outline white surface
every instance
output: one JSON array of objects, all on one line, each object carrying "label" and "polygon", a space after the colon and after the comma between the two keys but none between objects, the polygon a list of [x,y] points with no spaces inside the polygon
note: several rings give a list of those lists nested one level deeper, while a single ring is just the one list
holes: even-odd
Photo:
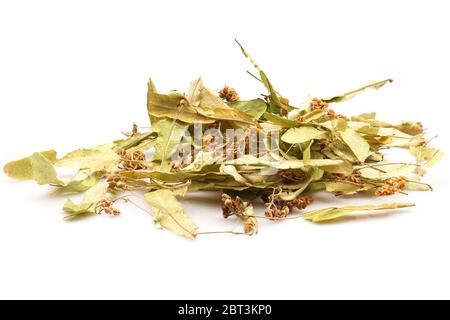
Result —
[{"label": "white surface", "polygon": [[[81,146],[91,146],[115,139],[135,121],[146,127],[146,82],[150,75],[161,91],[177,88],[184,91],[190,81],[201,75],[211,88],[220,89],[225,83],[237,88],[242,97],[250,97],[265,90],[244,72],[252,69],[233,41],[236,36],[264,68],[277,88],[295,104],[303,101],[306,95],[323,96],[354,88],[368,80],[392,77],[396,82],[375,93],[370,92],[338,108],[347,114],[378,110],[380,118],[392,121],[403,119],[422,120],[432,136],[439,133],[435,145],[449,151],[449,129],[448,76],[450,72],[448,1],[316,1],[301,5],[299,1],[38,1],[2,1],[0,5],[0,55],[1,165],[35,151],[54,148],[62,153]],[[448,209],[449,175],[448,157],[425,179],[436,187],[433,193],[415,193],[383,200],[415,201],[418,207],[372,218],[362,218],[334,224],[316,225],[301,220],[278,223],[262,222],[259,235],[251,238],[225,235],[203,236],[194,241],[187,241],[168,232],[154,229],[150,216],[128,206],[121,218],[98,217],[74,223],[63,223],[61,209],[64,199],[51,197],[49,189],[31,183],[17,183],[2,175],[0,186],[0,298],[401,298],[450,298],[449,215]],[[210,197],[183,203],[204,230],[229,228],[235,224],[221,218],[218,200]],[[347,202],[329,196],[322,205]],[[372,200],[360,198],[353,203],[364,203]]]}]

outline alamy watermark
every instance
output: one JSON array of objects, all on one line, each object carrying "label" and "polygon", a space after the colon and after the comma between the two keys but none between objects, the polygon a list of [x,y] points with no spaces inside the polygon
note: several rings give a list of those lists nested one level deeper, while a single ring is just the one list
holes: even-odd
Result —
[{"label": "alamy watermark", "polygon": [[203,124],[196,123],[185,131],[180,143],[177,148],[173,150],[171,157],[173,167],[178,168],[182,166],[191,164],[199,157],[208,154],[211,160],[213,158],[215,164],[221,164],[236,161],[235,163],[240,164],[239,160],[245,157],[254,159],[260,159],[266,162],[275,161],[279,160],[279,140],[280,134],[279,130],[274,129],[270,130],[265,130],[255,127],[243,129],[239,128],[230,128],[222,129],[215,127],[210,127],[205,129]]}]

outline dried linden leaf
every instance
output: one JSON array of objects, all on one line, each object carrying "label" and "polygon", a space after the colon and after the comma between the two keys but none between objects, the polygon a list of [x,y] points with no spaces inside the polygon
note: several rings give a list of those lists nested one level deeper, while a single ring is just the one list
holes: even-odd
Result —
[{"label": "dried linden leaf", "polygon": [[33,179],[40,185],[50,184],[58,186],[62,186],[64,183],[58,179],[56,171],[54,168],[52,163],[45,157],[40,153],[35,153],[29,158],[31,163],[33,174]]},{"label": "dried linden leaf", "polygon": [[70,220],[84,216],[89,215],[95,214],[95,208],[98,202],[105,198],[107,190],[108,185],[104,182],[100,182],[95,185],[86,191],[80,203],[76,204],[70,199],[67,200],[62,210],[70,214],[65,217],[65,220]]},{"label": "dried linden leaf", "polygon": [[81,169],[91,169],[92,171],[96,171],[104,169],[108,170],[112,170],[116,168],[120,161],[120,157],[117,153],[110,149],[79,149],[69,153],[59,160],[57,161],[55,165],[61,167],[65,167]]},{"label": "dried linden leaf", "polygon": [[164,189],[153,191],[145,194],[145,198],[154,213],[154,219],[155,223],[175,233],[175,234],[190,238],[196,238],[198,228],[196,225],[186,214],[178,201],[170,190]]},{"label": "dried linden leaf", "polygon": [[338,181],[336,182],[324,182],[325,187],[326,191],[341,195],[350,195],[355,194],[362,190],[363,188],[362,186],[354,183],[348,182],[342,182]]},{"label": "dried linden leaf", "polygon": [[[31,163],[30,156],[19,160],[13,161],[4,166],[3,170],[5,174],[6,174],[11,178],[21,180],[34,180],[33,168]],[[57,154],[55,150],[50,150],[46,151],[38,152],[53,164],[56,162],[56,158]]]},{"label": "dried linden leaf", "polygon": [[148,100],[147,105],[149,114],[158,118],[169,118],[182,121],[188,123],[212,123],[216,121],[214,119],[210,119],[198,113],[195,107],[191,106],[185,96],[179,93],[173,92],[165,95],[157,93],[154,89],[154,85],[149,81],[148,88]]},{"label": "dried linden leaf", "polygon": [[267,107],[267,104],[261,99],[253,99],[255,100],[243,101],[239,101],[227,104],[232,108],[237,109],[246,113],[250,115],[255,119],[259,119],[266,111]]},{"label": "dried linden leaf", "polygon": [[272,123],[283,127],[289,128],[293,128],[298,127],[299,124],[295,121],[272,113],[266,112],[264,114],[264,118],[265,118]]},{"label": "dried linden leaf", "polygon": [[392,203],[390,204],[373,205],[353,206],[335,207],[316,210],[309,212],[304,215],[304,219],[313,221],[314,222],[320,222],[327,221],[339,218],[353,212],[362,211],[371,211],[391,209],[396,209],[400,208],[411,207],[415,205],[411,203]]},{"label": "dried linden leaf", "polygon": [[341,136],[344,141],[350,148],[354,154],[360,162],[364,162],[370,154],[370,146],[364,138],[358,133],[352,129],[348,128],[344,130],[346,131],[341,132]]},{"label": "dried linden leaf", "polygon": [[308,141],[316,139],[325,139],[328,135],[327,131],[320,130],[314,127],[306,126],[301,126],[303,127],[289,129],[281,138],[282,141],[292,144],[308,142]]},{"label": "dried linden leaf", "polygon": [[91,174],[91,169],[81,169],[66,185],[56,190],[56,193],[60,194],[69,193],[78,193],[86,191],[92,187],[98,182],[99,178],[99,173],[95,172]]},{"label": "dried linden leaf", "polygon": [[337,103],[346,101],[351,99],[362,92],[367,89],[373,89],[377,90],[382,87],[387,83],[392,83],[393,81],[392,79],[388,79],[386,80],[375,82],[371,82],[368,84],[362,87],[352,91],[339,95],[327,98],[321,100],[327,103]]},{"label": "dried linden leaf", "polygon": [[159,135],[155,142],[155,151],[153,156],[153,160],[157,160],[161,161],[160,171],[169,171],[171,167],[170,164],[172,155],[176,149],[179,145],[182,139],[186,132],[187,125],[172,119],[161,119],[156,122],[153,126],[153,130]]},{"label": "dried linden leaf", "polygon": [[431,168],[435,165],[440,161],[441,161],[444,156],[444,152],[436,148],[433,148],[425,146],[411,146],[410,149],[410,153],[416,157],[417,162],[423,165]]}]

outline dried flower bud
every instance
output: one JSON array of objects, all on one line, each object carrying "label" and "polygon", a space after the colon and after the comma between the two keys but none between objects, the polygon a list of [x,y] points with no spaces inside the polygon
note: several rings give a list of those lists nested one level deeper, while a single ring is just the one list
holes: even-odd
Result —
[{"label": "dried flower bud", "polygon": [[239,100],[239,97],[237,93],[234,88],[230,88],[227,86],[225,86],[219,93],[220,98],[225,100],[229,102],[235,102]]},{"label": "dried flower bud", "polygon": [[406,180],[403,176],[398,178],[390,178],[386,180],[382,186],[375,191],[375,195],[379,196],[383,196],[392,195],[396,193],[401,192],[406,186]]},{"label": "dried flower bud", "polygon": [[121,163],[120,163],[124,170],[140,170],[148,168],[142,163],[146,158],[144,153],[138,150],[130,154],[125,151],[127,150],[121,149],[117,151],[117,153],[121,158]]},{"label": "dried flower bud", "polygon": [[308,206],[314,202],[314,198],[310,196],[305,196],[307,197],[300,197],[295,199],[290,202],[290,205],[299,209],[304,209]]},{"label": "dried flower bud", "polygon": [[98,202],[96,206],[95,211],[97,214],[101,214],[104,213],[108,215],[114,216],[118,216],[122,213],[119,210],[113,207],[113,201],[110,199],[105,198]]}]

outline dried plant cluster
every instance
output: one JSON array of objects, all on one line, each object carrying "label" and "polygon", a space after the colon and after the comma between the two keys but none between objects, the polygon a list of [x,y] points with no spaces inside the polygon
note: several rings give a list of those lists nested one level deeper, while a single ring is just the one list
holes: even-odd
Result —
[{"label": "dried plant cluster", "polygon": [[[431,190],[430,186],[420,181],[426,169],[437,163],[443,156],[442,151],[429,146],[420,122],[405,122],[393,124],[378,120],[375,113],[347,116],[336,113],[330,106],[348,100],[368,89],[378,89],[393,80],[372,82],[358,89],[336,96],[312,99],[299,107],[295,107],[277,92],[262,70],[240,45],[241,50],[259,72],[259,76],[253,76],[267,89],[267,94],[252,100],[241,100],[236,90],[227,86],[217,93],[205,87],[200,79],[192,82],[186,95],[176,91],[163,94],[158,92],[153,83],[149,81],[147,107],[151,125],[150,132],[139,132],[137,124],[123,139],[88,149],[78,149],[59,158],[54,150],[37,152],[26,158],[8,163],[3,171],[13,178],[21,180],[34,180],[41,185],[52,185],[59,194],[83,194],[79,203],[68,199],[65,204],[66,220],[97,214],[117,216],[121,213],[114,205],[117,200],[123,200],[151,213],[157,225],[182,236],[193,238],[200,234],[217,233],[221,232],[200,232],[196,224],[184,211],[179,201],[187,192],[206,191],[220,191],[222,196],[216,196],[221,203],[223,218],[236,218],[242,221],[242,230],[223,232],[250,235],[258,232],[258,219],[279,220],[299,217],[316,222],[332,220],[354,212],[402,208],[414,205],[407,203],[335,207],[303,212],[314,200],[314,192],[322,191],[348,196],[364,192],[376,197],[387,196],[411,190]],[[385,161],[384,153],[393,148],[408,149],[415,159],[411,164],[402,160],[394,163]],[[63,180],[58,175],[56,167],[73,168],[77,171],[71,179]],[[136,196],[143,196],[150,210],[142,207],[131,199]],[[266,206],[264,213],[256,214],[253,205],[258,200]],[[242,134],[230,137],[232,131],[238,131]],[[195,130],[201,138],[196,140]]]}]

